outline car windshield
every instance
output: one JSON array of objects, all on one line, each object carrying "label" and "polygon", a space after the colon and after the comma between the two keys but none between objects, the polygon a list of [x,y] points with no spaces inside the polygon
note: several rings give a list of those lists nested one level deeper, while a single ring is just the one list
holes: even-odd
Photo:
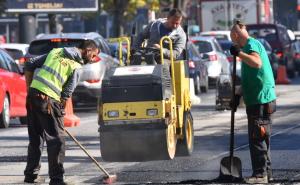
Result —
[{"label": "car windshield", "polygon": [[220,46],[221,46],[224,51],[230,50],[231,45],[232,47],[232,42],[225,42],[219,41]]},{"label": "car windshield", "polygon": [[249,35],[254,36],[252,37],[258,38],[258,37],[266,39],[268,42],[272,42],[278,40],[277,36],[276,35],[276,29],[274,28],[269,27],[269,28],[267,27],[265,28],[250,28],[250,29],[248,28]]},{"label": "car windshield", "polygon": [[41,55],[50,52],[53,48],[72,47],[77,47],[81,44],[83,40],[79,39],[51,39],[49,40],[41,40],[33,41],[30,45],[29,49],[29,53],[33,55]]},{"label": "car windshield", "polygon": [[21,51],[14,49],[6,49],[8,48],[5,49],[7,52],[14,60],[19,59],[22,57],[23,57],[23,55],[22,51]]},{"label": "car windshield", "polygon": [[200,53],[207,53],[213,51],[213,49],[211,43],[206,41],[193,41],[194,44],[199,52]]}]

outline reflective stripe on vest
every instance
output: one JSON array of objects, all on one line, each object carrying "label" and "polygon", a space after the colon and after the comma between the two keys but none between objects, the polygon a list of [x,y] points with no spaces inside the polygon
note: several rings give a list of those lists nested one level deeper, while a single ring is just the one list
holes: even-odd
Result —
[{"label": "reflective stripe on vest", "polygon": [[61,48],[57,48],[59,49],[53,49],[48,55],[45,62],[41,68],[35,71],[33,79],[31,86],[32,87],[59,101],[60,99],[62,88],[65,83],[70,75],[72,74],[75,69],[80,67],[81,65],[75,61],[72,60],[64,57],[63,49]]}]

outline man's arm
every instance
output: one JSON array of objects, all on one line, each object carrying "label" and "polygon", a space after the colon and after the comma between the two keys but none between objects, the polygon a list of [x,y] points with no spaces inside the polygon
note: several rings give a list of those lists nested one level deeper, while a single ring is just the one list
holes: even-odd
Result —
[{"label": "man's arm", "polygon": [[139,49],[144,41],[146,39],[150,37],[150,29],[153,23],[152,21],[151,23],[146,26],[143,30],[143,31],[139,33],[135,41],[134,40],[133,49]]},{"label": "man's arm", "polygon": [[29,61],[25,62],[24,70],[25,72],[25,76],[27,91],[28,91],[31,84],[33,78],[33,74],[35,69],[38,68],[42,67],[42,66],[44,63],[47,57],[47,54],[46,54],[44,55],[43,55],[36,57],[30,59]]},{"label": "man's arm", "polygon": [[82,74],[82,68],[78,68],[80,69],[75,69],[72,74],[68,79],[66,83],[64,84],[63,89],[61,93],[61,101],[64,100],[66,100],[71,97],[72,93],[73,93],[80,80],[81,72]]},{"label": "man's arm", "polygon": [[[180,57],[186,44],[186,36],[185,32],[183,32],[173,37],[177,37],[174,39],[173,48],[173,56],[174,60],[175,60]],[[164,48],[163,50],[164,56],[165,57],[169,59],[171,58],[170,50],[168,48]]]},{"label": "man's arm", "polygon": [[238,56],[241,58],[242,62],[243,62],[251,67],[256,68],[260,68],[262,66],[262,62],[260,57],[258,53],[254,52],[250,53],[251,54],[247,54],[241,51]]}]

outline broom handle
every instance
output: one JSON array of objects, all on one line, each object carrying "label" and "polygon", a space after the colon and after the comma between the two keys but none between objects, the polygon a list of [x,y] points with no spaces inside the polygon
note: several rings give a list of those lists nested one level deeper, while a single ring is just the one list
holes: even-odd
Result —
[{"label": "broom handle", "polygon": [[100,170],[104,172],[107,176],[110,176],[108,172],[99,164],[95,158],[91,156],[88,152],[79,142],[70,132],[65,129],[64,129],[65,131],[72,139],[87,155],[97,166]]}]

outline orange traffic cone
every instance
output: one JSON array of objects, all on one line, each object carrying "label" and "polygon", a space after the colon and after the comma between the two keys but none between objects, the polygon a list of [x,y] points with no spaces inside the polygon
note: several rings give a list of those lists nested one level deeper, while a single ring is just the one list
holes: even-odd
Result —
[{"label": "orange traffic cone", "polygon": [[79,126],[80,122],[80,118],[75,115],[73,111],[73,106],[71,98],[67,99],[65,110],[66,113],[64,117],[64,126],[67,127]]},{"label": "orange traffic cone", "polygon": [[286,69],[287,68],[283,65],[279,65],[277,71],[277,75],[276,84],[289,84],[290,82],[290,81],[287,76]]}]

